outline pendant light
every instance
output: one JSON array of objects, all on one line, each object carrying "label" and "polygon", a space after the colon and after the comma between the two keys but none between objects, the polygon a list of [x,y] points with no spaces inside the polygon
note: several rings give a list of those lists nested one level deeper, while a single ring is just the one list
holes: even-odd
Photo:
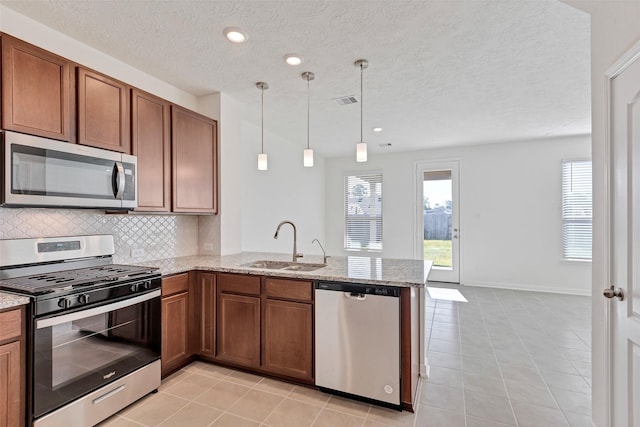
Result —
[{"label": "pendant light", "polygon": [[313,151],[310,147],[309,131],[310,127],[310,89],[309,82],[315,78],[314,73],[310,72],[303,72],[301,75],[302,78],[307,81],[307,147],[304,151],[303,159],[303,163],[305,167],[313,167],[314,164]]},{"label": "pendant light", "polygon": [[263,82],[257,82],[256,87],[261,90],[261,151],[258,155],[258,170],[267,170],[267,155],[264,151],[264,90],[267,90],[269,87],[267,83]]},{"label": "pendant light", "polygon": [[355,61],[354,65],[360,68],[360,86],[361,92],[360,101],[361,107],[360,128],[360,141],[357,145],[356,154],[356,162],[367,162],[367,144],[363,140],[363,72],[369,65],[368,61],[364,59],[359,60]]}]

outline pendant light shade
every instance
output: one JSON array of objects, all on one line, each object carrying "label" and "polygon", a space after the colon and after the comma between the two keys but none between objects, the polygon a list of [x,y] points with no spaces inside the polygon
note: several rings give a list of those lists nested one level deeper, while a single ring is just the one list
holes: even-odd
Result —
[{"label": "pendant light shade", "polygon": [[264,91],[269,88],[268,84],[264,82],[257,82],[256,87],[261,90],[261,150],[258,156],[258,170],[268,170],[268,162],[267,155],[264,151]]},{"label": "pendant light shade", "polygon": [[310,130],[310,87],[309,82],[315,79],[314,73],[310,72],[303,72],[301,75],[302,78],[307,81],[307,147],[304,151],[303,158],[303,165],[306,167],[313,167],[314,164],[313,151],[310,147],[309,128]]},{"label": "pendant light shade", "polygon": [[360,102],[361,109],[360,120],[360,141],[357,145],[356,150],[356,162],[367,162],[367,144],[363,140],[363,103],[364,105],[363,96],[363,72],[369,65],[368,61],[364,59],[359,60],[355,61],[354,65],[360,69],[360,86],[361,91]]},{"label": "pendant light shade", "polygon": [[267,154],[263,153],[259,153],[258,156],[258,170],[267,170],[268,168],[268,161]]},{"label": "pendant light shade", "polygon": [[314,162],[313,151],[312,149],[304,149],[303,163],[305,167],[312,167],[314,166]]},{"label": "pendant light shade", "polygon": [[356,149],[356,161],[359,162],[366,162],[367,160],[367,144],[363,142],[357,144]]}]

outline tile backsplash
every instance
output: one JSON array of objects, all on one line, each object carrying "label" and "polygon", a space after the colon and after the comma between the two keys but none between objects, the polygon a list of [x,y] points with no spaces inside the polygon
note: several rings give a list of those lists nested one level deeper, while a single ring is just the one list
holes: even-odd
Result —
[{"label": "tile backsplash", "polygon": [[[118,214],[107,214],[99,210],[59,209],[24,208],[0,208],[0,239],[25,238],[94,234],[110,234],[114,236],[115,248],[114,263],[132,263],[165,258],[195,255],[198,254],[198,216]],[[131,256],[132,249],[142,249],[143,255],[135,258]]]}]

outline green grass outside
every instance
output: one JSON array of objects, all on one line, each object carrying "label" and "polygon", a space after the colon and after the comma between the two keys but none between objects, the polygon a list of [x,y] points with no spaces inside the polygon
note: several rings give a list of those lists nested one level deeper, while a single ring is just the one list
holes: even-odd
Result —
[{"label": "green grass outside", "polygon": [[452,252],[452,244],[451,240],[424,240],[424,259],[433,260],[433,265],[441,267],[452,267],[452,262],[451,256]]}]

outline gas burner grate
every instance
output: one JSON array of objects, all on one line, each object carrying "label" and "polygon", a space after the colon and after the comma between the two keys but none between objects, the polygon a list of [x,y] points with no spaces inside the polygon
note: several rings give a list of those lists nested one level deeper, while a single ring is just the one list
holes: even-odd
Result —
[{"label": "gas burner grate", "polygon": [[67,289],[84,286],[88,286],[104,282],[111,282],[124,279],[153,271],[155,269],[146,267],[112,264],[101,266],[47,273],[30,276],[18,277],[1,281],[0,287],[9,290],[15,290],[35,294],[48,292],[63,288]]}]

